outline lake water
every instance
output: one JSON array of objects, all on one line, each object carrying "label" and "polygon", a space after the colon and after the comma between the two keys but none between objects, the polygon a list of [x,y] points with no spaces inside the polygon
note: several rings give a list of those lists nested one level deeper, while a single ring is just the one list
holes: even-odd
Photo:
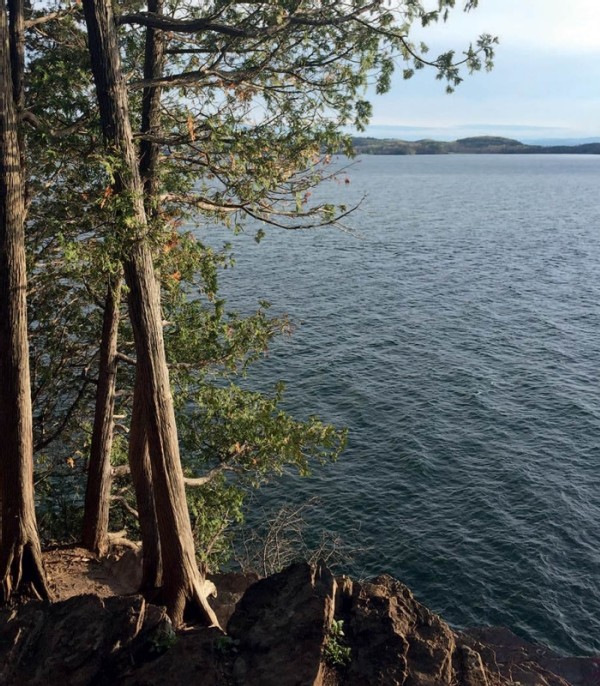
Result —
[{"label": "lake water", "polygon": [[[600,158],[583,156],[460,156],[366,157],[347,171],[350,183],[330,184],[325,190],[334,201],[350,203],[367,195],[351,222],[360,237],[334,230],[291,232],[271,230],[259,246],[251,233],[233,238],[237,266],[223,275],[223,289],[232,305],[245,309],[261,297],[272,301],[274,312],[287,312],[299,326],[293,338],[281,341],[251,377],[261,386],[281,378],[289,384],[287,407],[300,416],[312,413],[350,429],[348,448],[338,463],[318,470],[310,480],[290,477],[268,487],[257,500],[262,507],[321,497],[310,526],[348,534],[358,547],[366,547],[348,571],[365,577],[387,571],[411,586],[417,597],[455,626],[503,625],[565,653],[600,653]],[[217,245],[226,234],[211,233],[210,240]]]}]

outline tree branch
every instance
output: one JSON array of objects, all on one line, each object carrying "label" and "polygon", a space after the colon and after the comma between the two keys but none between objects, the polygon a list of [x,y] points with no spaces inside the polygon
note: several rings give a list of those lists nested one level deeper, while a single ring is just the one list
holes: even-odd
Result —
[{"label": "tree branch", "polygon": [[223,463],[209,471],[206,475],[196,478],[188,477],[184,477],[184,482],[186,486],[193,487],[197,487],[205,485],[209,483],[221,473],[225,471],[234,471],[234,468],[224,463]]},{"label": "tree branch", "polygon": [[[57,139],[64,138],[80,130],[84,125],[88,123],[88,118],[84,116],[75,122],[73,124],[62,129],[48,131],[49,136]],[[28,124],[35,129],[40,129],[44,128],[44,124],[36,115],[29,111],[25,111],[20,115],[23,122]]]},{"label": "tree branch", "polygon": [[79,7],[73,7],[56,11],[26,20],[24,24],[25,29],[27,29],[41,25],[50,21],[64,17],[75,13],[79,11]]},{"label": "tree branch", "polygon": [[112,467],[111,472],[112,478],[126,476],[130,474],[130,469],[129,465],[120,465]]},{"label": "tree branch", "polygon": [[143,12],[122,15],[117,21],[118,25],[135,24],[160,30],[181,33],[197,33],[211,31],[223,35],[242,38],[265,38],[274,36],[294,26],[316,27],[325,26],[340,26],[380,7],[380,3],[376,1],[346,14],[335,16],[320,17],[307,14],[290,14],[278,24],[248,29],[241,26],[232,26],[216,22],[209,18],[193,19],[186,20],[169,17],[148,12]]},{"label": "tree branch", "polygon": [[62,421],[50,436],[37,442],[34,446],[34,453],[45,448],[60,435],[67,425],[77,406],[81,400],[90,381],[89,379],[85,378],[81,387],[71,406],[65,414]]},{"label": "tree branch", "polygon": [[127,533],[126,528],[121,531],[112,533],[109,532],[108,535],[109,542],[113,545],[120,545],[131,548],[137,552],[141,549],[141,544],[136,542],[131,541],[125,537]]},{"label": "tree branch", "polygon": [[136,359],[125,354],[120,352],[116,352],[116,358],[119,360],[128,364],[135,367],[137,363]]},{"label": "tree branch", "polygon": [[118,495],[111,495],[110,498],[111,501],[119,502],[124,509],[135,518],[139,520],[139,514],[137,510],[130,506],[125,497]]},{"label": "tree branch", "polygon": [[192,206],[196,208],[210,211],[227,212],[234,212],[242,210],[246,207],[248,203],[229,203],[225,202],[221,203],[213,201],[207,198],[198,196],[184,196],[173,194],[161,195],[161,201],[182,203]]}]

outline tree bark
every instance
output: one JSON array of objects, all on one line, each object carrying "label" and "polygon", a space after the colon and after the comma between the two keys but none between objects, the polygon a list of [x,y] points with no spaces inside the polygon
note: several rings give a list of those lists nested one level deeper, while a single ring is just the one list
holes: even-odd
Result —
[{"label": "tree bark", "polygon": [[136,495],[142,545],[143,566],[140,590],[145,596],[152,598],[162,583],[162,559],[157,518],[152,483],[152,469],[150,461],[146,428],[146,414],[141,387],[141,378],[136,375],[129,441],[129,456],[130,472]]},{"label": "tree bark", "polygon": [[[138,375],[135,384],[130,434],[129,455],[131,474],[134,485],[138,507],[143,559],[141,590],[147,596],[153,595],[162,582],[162,559],[152,484],[152,471],[148,449],[147,418]],[[142,138],[139,153],[139,170],[144,189],[144,200],[147,218],[156,213],[156,199],[158,186],[157,171],[159,149],[157,144]],[[141,134],[157,133],[160,121],[160,89],[149,87],[143,91],[142,100]],[[163,71],[164,41],[159,32],[149,28],[146,33],[144,69],[144,75],[154,75]],[[149,0],[148,9],[154,12],[162,12],[162,0]]]},{"label": "tree bark", "polygon": [[33,440],[27,332],[26,290],[26,266],[24,228],[25,215],[24,190],[16,110],[14,102],[8,19],[4,0],[0,0],[0,433],[1,441],[0,445],[2,520],[2,546],[0,550],[0,600],[6,602],[16,596],[24,594],[42,598],[49,597],[43,567],[35,514],[33,487]]},{"label": "tree bark", "polygon": [[[25,66],[25,24],[24,13],[25,5],[24,0],[7,0],[8,6],[11,73],[13,88],[13,99],[18,123],[25,107],[25,86],[24,82]],[[17,132],[19,140],[20,149],[21,169],[23,174],[25,169],[25,155],[24,140],[21,128],[18,127]],[[26,197],[26,189],[24,192]]]},{"label": "tree bark", "polygon": [[[158,194],[158,181],[157,172],[159,153],[159,145],[155,142],[142,137],[140,145],[140,172],[145,191],[147,213],[155,213],[155,201]],[[146,34],[144,68],[144,80],[158,79],[162,76],[164,68],[164,39],[162,33],[152,28],[148,28]],[[149,86],[143,89],[142,100],[141,134],[158,135],[160,128],[160,106],[161,88],[157,86]],[[163,5],[163,0],[148,0],[148,12],[158,15],[162,15]]]},{"label": "tree bark", "polygon": [[143,199],[143,190],[130,124],[126,86],[121,69],[116,30],[110,0],[84,0],[83,5],[88,31],[89,48],[105,140],[119,161],[114,170],[116,195],[122,206],[122,224],[132,235],[122,237],[128,244],[124,265],[125,280],[129,288],[129,309],[137,356],[136,375],[139,379],[141,403],[147,417],[146,425],[163,565],[163,598],[174,625],[181,625],[187,603],[193,603],[207,623],[219,625],[216,617],[207,600],[203,577],[196,563],[193,537],[187,508],[174,413],[163,339],[159,286],[155,277],[151,252],[147,239],[148,228]]},{"label": "tree bark", "polygon": [[107,552],[109,544],[108,529],[110,506],[111,470],[110,460],[114,430],[114,412],[117,369],[117,350],[121,285],[121,278],[117,277],[109,281],[105,304],[100,350],[98,380],[88,473],[82,533],[82,542],[85,547],[97,554],[103,555]]},{"label": "tree bark", "polygon": [[[109,547],[108,530],[111,478],[110,461],[113,433],[114,396],[117,366],[116,360],[120,294],[120,281],[116,288],[111,283],[106,300],[99,368],[99,382],[96,401],[82,536],[83,545],[97,554],[103,555]],[[139,389],[134,394],[130,441],[130,467],[140,515],[140,526],[143,549],[143,571],[141,589],[146,594],[151,593],[161,584],[162,566],[151,478],[146,432],[143,426],[145,419],[140,400]],[[157,169],[159,146],[150,140],[142,139],[140,146],[140,172],[145,190],[146,212],[154,212],[154,200],[157,194]],[[144,78],[150,79],[162,73],[164,49],[164,41],[160,32],[150,28],[146,31]],[[157,133],[160,121],[160,88],[148,87],[143,91],[141,133]],[[149,0],[148,11],[161,13],[162,0]],[[23,0],[10,0],[17,3]]]}]

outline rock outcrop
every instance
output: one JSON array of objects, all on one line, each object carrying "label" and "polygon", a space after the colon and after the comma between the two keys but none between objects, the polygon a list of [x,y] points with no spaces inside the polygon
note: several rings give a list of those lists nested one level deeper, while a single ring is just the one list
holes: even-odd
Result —
[{"label": "rock outcrop", "polygon": [[368,686],[378,684],[399,685],[409,683],[419,686],[435,686],[445,684],[463,683],[456,678],[458,672],[453,667],[453,658],[457,648],[454,634],[442,620],[415,601],[408,588],[388,576],[381,576],[370,582],[348,584],[341,598],[341,611],[346,618],[347,635],[352,648],[352,658],[348,667],[346,683],[350,686]]},{"label": "rock outcrop", "polygon": [[331,573],[322,565],[312,567],[307,564],[297,564],[280,573],[260,581],[249,588],[240,601],[227,627],[228,634],[238,642],[238,653],[233,665],[233,674],[236,684],[243,686],[296,686],[323,683],[324,667],[322,657],[330,628],[334,618],[336,583]]},{"label": "rock outcrop", "polygon": [[543,646],[532,644],[520,638],[506,627],[487,627],[467,630],[458,634],[463,643],[483,655],[494,670],[508,680],[526,686],[539,683],[542,676],[546,681],[540,682],[549,686],[600,686],[600,658],[574,657],[563,657]]},{"label": "rock outcrop", "polygon": [[97,682],[101,675],[118,674],[121,670],[120,660],[126,651],[133,657],[139,651],[148,653],[151,660],[153,648],[158,656],[166,636],[174,636],[170,622],[163,608],[150,605],[140,596],[116,596],[104,599],[90,594],[71,598],[54,604],[33,601],[19,608],[18,612],[0,612],[0,686],[47,686],[54,683],[63,686],[85,686]]},{"label": "rock outcrop", "polygon": [[600,682],[600,658],[563,658],[540,646],[529,644],[505,629],[479,629],[458,633],[416,600],[406,586],[386,575],[367,582],[356,582],[344,577],[336,580],[324,566],[300,563],[268,578],[254,582],[252,576],[230,575],[212,577],[219,591],[218,612],[223,624],[228,620],[226,635],[218,629],[192,629],[175,634],[163,609],[146,603],[141,596],[122,596],[102,599],[93,595],[77,596],[55,604],[31,602],[14,611],[0,612],[0,686],[194,686],[408,686],[597,686]]}]

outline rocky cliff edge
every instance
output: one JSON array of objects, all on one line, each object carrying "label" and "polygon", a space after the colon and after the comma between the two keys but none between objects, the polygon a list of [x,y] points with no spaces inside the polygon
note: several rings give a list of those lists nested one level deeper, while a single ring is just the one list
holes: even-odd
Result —
[{"label": "rocky cliff edge", "polygon": [[363,583],[343,577],[335,578],[325,566],[299,563],[261,581],[247,575],[229,574],[212,577],[218,592],[214,604],[225,631],[193,628],[175,634],[163,609],[147,603],[141,596],[116,596],[105,599],[90,593],[52,604],[31,602],[13,611],[0,612],[0,686],[164,686],[422,686],[598,686],[600,682],[600,658],[566,658],[522,640],[506,629],[485,629],[457,632],[416,600],[406,586],[386,575]]}]

